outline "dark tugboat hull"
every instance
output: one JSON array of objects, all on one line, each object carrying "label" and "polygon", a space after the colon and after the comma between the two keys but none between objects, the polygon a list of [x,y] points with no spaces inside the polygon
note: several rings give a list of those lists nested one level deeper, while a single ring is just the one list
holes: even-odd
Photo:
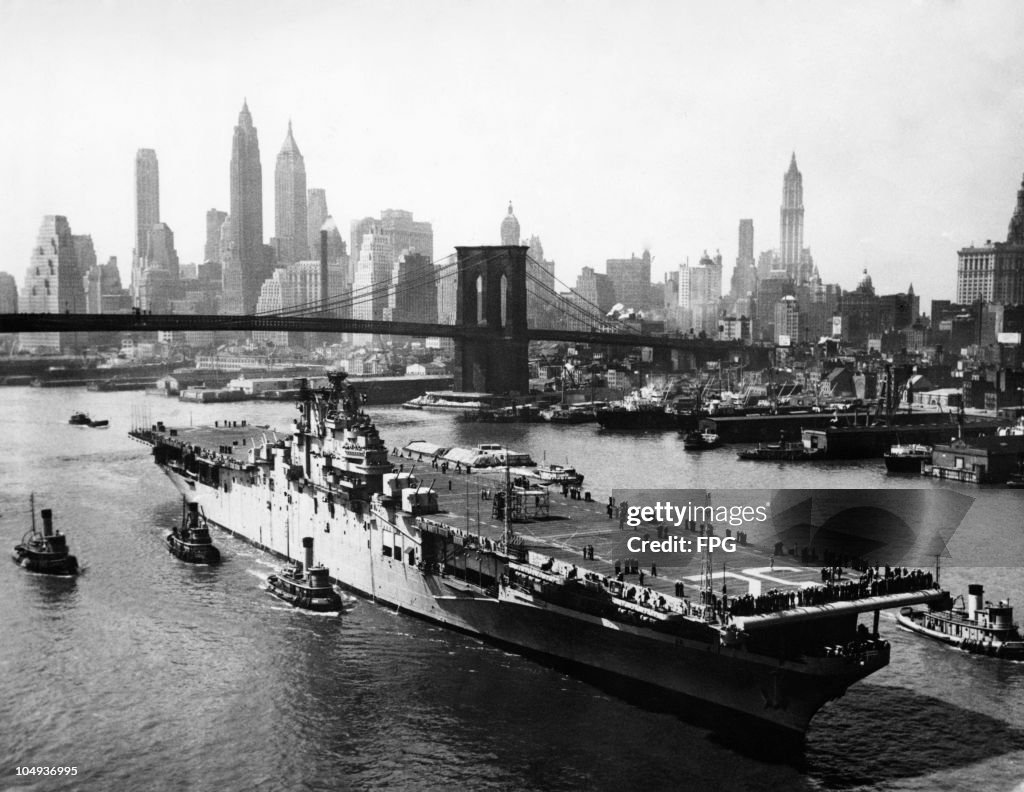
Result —
[{"label": "dark tugboat hull", "polygon": [[887,471],[893,473],[920,474],[922,470],[922,464],[931,461],[931,454],[922,455],[918,454],[897,454],[885,453],[884,458]]},{"label": "dark tugboat hull", "polygon": [[315,612],[331,612],[342,611],[342,601],[340,595],[331,587],[312,587],[299,586],[276,575],[271,575],[268,579],[268,591],[278,598],[294,607]]},{"label": "dark tugboat hull", "polygon": [[176,538],[172,534],[168,534],[166,541],[169,551],[175,556],[186,563],[212,565],[220,563],[221,557],[219,550],[211,544],[207,545],[198,545],[186,543]]},{"label": "dark tugboat hull", "polygon": [[78,574],[79,569],[76,557],[71,555],[67,555],[61,558],[53,559],[40,558],[18,546],[12,553],[12,560],[22,568],[34,573],[61,576],[73,576]]}]

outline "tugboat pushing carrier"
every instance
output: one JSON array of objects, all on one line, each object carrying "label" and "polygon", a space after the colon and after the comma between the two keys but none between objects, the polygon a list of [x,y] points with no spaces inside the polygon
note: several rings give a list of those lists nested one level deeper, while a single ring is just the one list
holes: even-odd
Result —
[{"label": "tugboat pushing carrier", "polygon": [[65,576],[73,576],[79,572],[77,558],[69,553],[66,536],[53,529],[51,509],[43,509],[41,512],[43,527],[41,534],[36,528],[35,518],[34,495],[30,499],[32,518],[32,527],[23,537],[21,543],[15,546],[12,555],[13,561],[26,570],[38,573]]},{"label": "tugboat pushing carrier", "polygon": [[268,579],[268,590],[277,597],[296,607],[321,612],[340,611],[342,607],[341,597],[332,586],[327,569],[322,565],[313,565],[313,537],[304,537],[302,541],[305,552],[305,575],[302,562],[294,562],[286,566],[277,574],[271,575]]},{"label": "tugboat pushing carrier", "polygon": [[1024,636],[1013,622],[1013,610],[1008,601],[1002,601],[997,604],[984,601],[984,590],[981,584],[969,584],[966,606],[962,596],[934,603],[927,609],[903,607],[897,617],[897,622],[906,629],[975,654],[981,654],[1011,660],[1024,660]]},{"label": "tugboat pushing carrier", "polygon": [[205,519],[200,518],[199,503],[183,501],[182,519],[180,527],[173,527],[165,539],[169,551],[178,558],[188,563],[213,565],[221,561],[220,551],[214,546]]}]

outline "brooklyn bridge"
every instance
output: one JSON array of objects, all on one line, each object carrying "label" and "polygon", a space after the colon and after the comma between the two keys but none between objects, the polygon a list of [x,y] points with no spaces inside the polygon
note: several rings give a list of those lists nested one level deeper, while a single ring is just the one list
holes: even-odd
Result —
[{"label": "brooklyn bridge", "polygon": [[[455,342],[455,387],[461,390],[499,393],[528,391],[528,350],[530,341],[553,341],[609,347],[650,348],[655,356],[676,357],[677,368],[696,368],[710,361],[753,363],[750,356],[760,351],[736,341],[718,341],[681,334],[645,332],[642,322],[610,316],[594,303],[575,293],[560,293],[538,276],[525,246],[457,246],[455,255],[398,288],[388,280],[338,296],[327,293],[326,259],[321,262],[320,299],[277,311],[240,315],[154,314],[138,311],[127,314],[98,314],[64,313],[0,315],[0,333],[136,331],[254,331],[453,338]],[[439,317],[438,304],[454,305],[454,310]],[[446,302],[437,296],[447,290],[454,297]],[[408,320],[426,316],[439,318],[432,322]]]}]

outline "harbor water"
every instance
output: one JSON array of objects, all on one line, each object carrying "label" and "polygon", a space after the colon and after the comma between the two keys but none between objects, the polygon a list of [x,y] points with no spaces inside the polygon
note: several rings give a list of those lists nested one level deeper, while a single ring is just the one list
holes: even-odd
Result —
[{"label": "harbor water", "polygon": [[[241,419],[287,431],[296,410],[290,403],[189,404],[131,393],[1,388],[0,539],[8,552],[29,527],[29,493],[39,508],[49,508],[86,572],[74,580],[28,574],[10,563],[0,569],[0,790],[431,790],[454,786],[472,790],[996,790],[1013,789],[1024,780],[1024,665],[966,654],[897,629],[892,613],[883,613],[881,631],[892,644],[892,663],[823,708],[812,723],[802,755],[781,757],[752,753],[654,701],[612,692],[555,668],[361,599],[341,619],[295,611],[261,590],[279,561],[220,531],[212,534],[225,559],[220,567],[189,567],[168,554],[162,537],[181,515],[180,500],[145,448],[128,437],[134,415],[171,426]],[[609,433],[592,426],[460,423],[450,414],[369,408],[389,448],[420,439],[451,446],[498,442],[553,463],[574,465],[586,475],[585,489],[602,501],[616,488],[878,489],[951,487],[976,499],[942,562],[942,585],[956,595],[975,582],[985,584],[986,598],[1010,600],[1024,616],[1024,490],[982,488],[887,475],[881,460],[822,464],[738,462],[735,447],[687,453],[677,433]],[[69,426],[67,419],[77,409],[110,421],[108,429]],[[74,777],[17,775],[17,767],[77,767]]]}]

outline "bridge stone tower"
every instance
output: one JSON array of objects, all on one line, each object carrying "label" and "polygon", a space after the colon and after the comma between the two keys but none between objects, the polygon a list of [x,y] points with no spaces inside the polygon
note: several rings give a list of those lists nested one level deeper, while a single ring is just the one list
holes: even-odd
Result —
[{"label": "bridge stone tower", "polygon": [[512,393],[527,394],[529,389],[526,270],[527,247],[517,245],[456,247],[458,265],[456,307],[456,324],[474,330],[464,338],[455,339],[455,386],[458,390],[501,394]]}]

